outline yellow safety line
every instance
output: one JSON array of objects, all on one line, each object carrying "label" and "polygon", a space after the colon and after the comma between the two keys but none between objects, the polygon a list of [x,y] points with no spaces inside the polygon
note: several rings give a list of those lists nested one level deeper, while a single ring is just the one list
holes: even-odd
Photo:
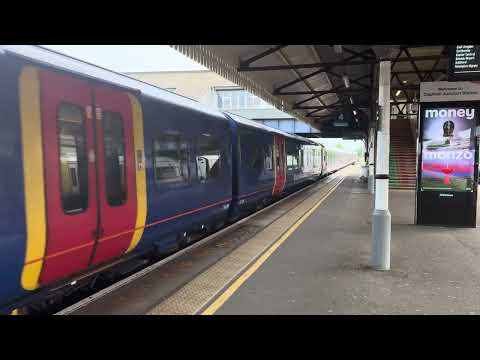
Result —
[{"label": "yellow safety line", "polygon": [[235,293],[244,282],[250,278],[271,255],[292,235],[301,224],[307,220],[310,216],[346,178],[344,176],[333,188],[329,190],[325,196],[321,199],[297,221],[279,238],[270,247],[267,251],[263,254],[240,276],[210,305],[200,314],[202,315],[212,315]]}]

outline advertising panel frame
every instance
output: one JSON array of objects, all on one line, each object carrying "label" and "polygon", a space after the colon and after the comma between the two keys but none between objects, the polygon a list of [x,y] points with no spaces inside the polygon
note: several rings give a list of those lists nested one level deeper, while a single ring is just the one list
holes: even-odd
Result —
[{"label": "advertising panel frame", "polygon": [[[478,164],[479,160],[478,147],[478,138],[476,134],[476,129],[479,122],[480,102],[464,101],[445,101],[443,102],[421,102],[418,114],[417,162],[416,196],[415,199],[415,223],[419,225],[458,227],[476,227],[476,222],[478,182]],[[421,188],[423,176],[422,168],[423,162],[423,147],[425,112],[426,109],[436,109],[439,108],[475,108],[475,122],[473,128],[474,134],[473,138],[474,144],[474,178],[472,191],[437,190],[431,189],[422,191]]]}]

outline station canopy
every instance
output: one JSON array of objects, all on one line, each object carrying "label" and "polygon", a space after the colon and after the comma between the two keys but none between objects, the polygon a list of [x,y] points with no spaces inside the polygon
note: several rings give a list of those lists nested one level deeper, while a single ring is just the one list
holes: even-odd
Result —
[{"label": "station canopy", "polygon": [[441,45],[172,45],[173,48],[257,96],[281,110],[319,130],[321,137],[342,137],[348,139],[359,139],[367,137],[369,123],[376,120],[375,102],[378,96],[377,68],[380,60],[392,60],[391,98],[392,114],[408,117],[419,99],[419,84],[423,81],[438,81],[447,79],[448,53],[447,46]]}]

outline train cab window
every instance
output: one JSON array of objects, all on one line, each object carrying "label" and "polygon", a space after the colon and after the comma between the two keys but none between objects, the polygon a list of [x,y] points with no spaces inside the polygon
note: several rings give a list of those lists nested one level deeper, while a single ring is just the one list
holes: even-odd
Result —
[{"label": "train cab window", "polygon": [[179,135],[165,134],[154,140],[154,163],[155,183],[160,184],[172,183],[179,184],[189,182],[189,170],[188,143]]},{"label": "train cab window", "polygon": [[88,203],[88,167],[86,143],[84,114],[81,107],[64,103],[59,106],[57,119],[58,129],[61,187],[61,196],[62,206],[66,214],[78,213],[87,209]]},{"label": "train cab window", "polygon": [[104,140],[105,162],[106,193],[108,204],[112,206],[119,206],[125,203],[127,198],[126,173],[126,166],[123,121],[121,115],[116,112],[105,111],[103,114],[103,130]]},{"label": "train cab window", "polygon": [[222,153],[222,144],[220,140],[213,137],[210,133],[202,133],[198,139],[196,160],[197,166],[197,173],[199,181],[204,182],[211,178],[216,178],[221,176],[223,172],[224,162],[224,157]]}]

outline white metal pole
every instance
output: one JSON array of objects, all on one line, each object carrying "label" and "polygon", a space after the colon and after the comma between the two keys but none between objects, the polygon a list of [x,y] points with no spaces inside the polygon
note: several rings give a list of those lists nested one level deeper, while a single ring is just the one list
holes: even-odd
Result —
[{"label": "white metal pole", "polygon": [[376,127],[372,126],[369,129],[369,148],[368,153],[369,151],[368,162],[368,189],[371,194],[374,194],[374,171],[375,145],[374,147],[375,141],[375,128]]},{"label": "white metal pole", "polygon": [[379,96],[378,101],[380,109],[380,121],[377,134],[376,159],[375,192],[375,198],[374,211],[372,217],[372,236],[373,240],[372,265],[376,270],[390,270],[390,264],[391,217],[388,206],[389,186],[389,164],[390,130],[390,93],[391,61],[381,61],[379,68]]}]

